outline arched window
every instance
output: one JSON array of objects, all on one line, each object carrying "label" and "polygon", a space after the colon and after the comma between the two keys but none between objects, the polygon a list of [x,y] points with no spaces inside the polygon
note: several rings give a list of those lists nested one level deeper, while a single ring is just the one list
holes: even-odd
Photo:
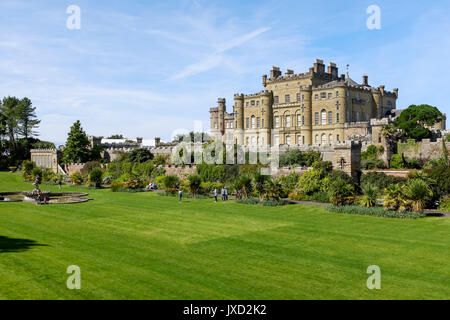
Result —
[{"label": "arched window", "polygon": [[321,123],[322,125],[326,125],[326,111],[324,108],[321,112]]},{"label": "arched window", "polygon": [[328,123],[330,124],[334,123],[333,122],[332,112],[330,110],[328,113]]},{"label": "arched window", "polygon": [[318,144],[319,144],[319,135],[316,134],[315,139],[315,143]]},{"label": "arched window", "polygon": [[251,126],[253,130],[255,127],[255,116],[252,116],[251,119]]},{"label": "arched window", "polygon": [[288,117],[287,115],[285,119],[286,121],[286,125],[284,126],[289,127],[291,126],[291,118],[288,114]]},{"label": "arched window", "polygon": [[255,145],[255,139],[254,135],[251,139],[251,144],[254,145]]},{"label": "arched window", "polygon": [[321,142],[323,145],[326,144],[326,134],[322,134],[321,138]]}]

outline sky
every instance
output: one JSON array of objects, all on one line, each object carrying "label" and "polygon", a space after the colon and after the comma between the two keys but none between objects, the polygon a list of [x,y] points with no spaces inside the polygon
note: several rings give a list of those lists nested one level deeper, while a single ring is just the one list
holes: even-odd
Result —
[{"label": "sky", "polygon": [[[0,97],[8,96],[27,97],[31,99],[41,121],[39,138],[59,145],[65,143],[70,126],[79,119],[88,135],[105,136],[120,134],[132,139],[137,137],[170,139],[176,134],[194,129],[194,121],[202,121],[204,131],[209,130],[209,108],[217,106],[217,97],[224,97],[231,113],[234,93],[256,93],[262,90],[262,74],[268,74],[272,66],[279,66],[282,70],[293,69],[295,73],[307,72],[317,58],[337,63],[341,75],[349,63],[350,77],[361,83],[362,74],[368,74],[371,86],[385,85],[387,90],[399,88],[398,108],[405,108],[411,104],[431,104],[450,116],[447,81],[450,61],[450,1],[436,1],[367,1],[363,0],[347,1],[227,1],[69,0],[0,0]],[[381,29],[367,28],[367,7],[377,5],[381,10]],[[71,14],[66,9],[73,4],[80,8],[80,29],[71,29],[66,26]]]}]

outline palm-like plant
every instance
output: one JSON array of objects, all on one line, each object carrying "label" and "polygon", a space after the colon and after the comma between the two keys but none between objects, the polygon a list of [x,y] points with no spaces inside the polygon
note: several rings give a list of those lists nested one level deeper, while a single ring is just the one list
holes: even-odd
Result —
[{"label": "palm-like plant", "polygon": [[424,210],[427,201],[433,196],[433,192],[429,186],[424,180],[420,179],[413,179],[408,182],[406,192],[406,198],[412,202],[412,206],[414,211],[422,213]]},{"label": "palm-like plant", "polygon": [[363,195],[361,199],[361,204],[364,206],[368,207],[372,207],[376,206],[378,200],[379,190],[378,188],[370,184],[368,184],[364,186],[363,191]]},{"label": "palm-like plant", "polygon": [[404,185],[398,184],[390,184],[384,191],[383,204],[384,208],[388,210],[392,210],[396,211],[402,206],[404,197],[405,189]]},{"label": "palm-like plant", "polygon": [[264,185],[265,192],[265,196],[264,196],[266,200],[272,200],[279,201],[281,198],[283,191],[282,185],[277,180],[273,179],[267,179]]}]

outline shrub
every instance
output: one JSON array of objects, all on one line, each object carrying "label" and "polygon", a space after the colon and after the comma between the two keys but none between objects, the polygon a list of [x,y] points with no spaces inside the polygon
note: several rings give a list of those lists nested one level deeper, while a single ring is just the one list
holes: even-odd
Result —
[{"label": "shrub", "polygon": [[369,207],[371,208],[360,206],[330,206],[325,209],[330,212],[337,213],[356,214],[363,215],[367,215],[391,218],[415,219],[420,218],[425,216],[424,214],[416,213],[407,211],[400,213],[393,211],[385,210],[380,207]]},{"label": "shrub", "polygon": [[254,175],[254,188],[260,198],[263,197],[263,196],[265,192],[265,184],[269,177],[258,172]]},{"label": "shrub", "polygon": [[321,182],[322,174],[319,170],[307,170],[299,179],[297,185],[295,189],[295,193],[302,193],[308,195],[310,195],[320,190],[321,186]]},{"label": "shrub", "polygon": [[88,177],[91,172],[96,168],[101,168],[101,163],[96,161],[92,161],[85,163],[80,173],[85,177]]},{"label": "shrub", "polygon": [[330,183],[328,194],[332,204],[337,206],[341,206],[353,203],[354,197],[355,189],[353,185],[349,184],[343,179],[340,178]]},{"label": "shrub", "polygon": [[277,180],[269,178],[265,181],[264,186],[264,199],[267,200],[279,201],[282,196],[283,192],[282,186],[281,185]]},{"label": "shrub", "polygon": [[255,205],[260,203],[260,199],[254,198],[249,198],[245,199],[240,199],[236,200],[236,203],[243,204],[248,204]]},{"label": "shrub", "polygon": [[390,161],[390,168],[396,169],[400,169],[404,168],[404,164],[403,157],[401,154],[393,154]]},{"label": "shrub", "polygon": [[367,170],[380,169],[385,169],[386,167],[386,166],[383,160],[379,159],[371,159],[369,160],[362,160],[361,163],[361,169]]},{"label": "shrub", "polygon": [[321,203],[330,203],[330,198],[328,193],[326,192],[321,191],[315,193],[308,198],[308,201],[316,202]]},{"label": "shrub", "polygon": [[128,153],[127,153],[126,157],[129,162],[136,163],[143,163],[152,160],[154,156],[148,149],[144,148],[138,148],[140,149],[135,149]]},{"label": "shrub", "polygon": [[375,207],[377,204],[379,193],[379,189],[376,187],[370,184],[366,184],[363,188],[363,195],[361,199],[361,205],[362,205],[366,207]]},{"label": "shrub", "polygon": [[427,202],[433,196],[433,192],[429,186],[424,180],[420,179],[413,179],[408,182],[405,195],[412,202],[412,206],[415,212],[423,212]]},{"label": "shrub", "polygon": [[265,200],[261,202],[261,205],[266,206],[283,206],[289,204],[289,202],[284,200]]},{"label": "shrub", "polygon": [[162,184],[164,188],[166,191],[173,190],[177,189],[180,185],[180,179],[175,175],[166,175],[162,180]]},{"label": "shrub", "polygon": [[363,189],[365,185],[369,184],[373,186],[378,188],[379,190],[383,190],[387,187],[392,184],[402,184],[406,183],[406,179],[400,177],[390,176],[387,175],[383,173],[372,172],[364,174],[361,177],[361,185]]},{"label": "shrub", "polygon": [[40,184],[42,182],[42,178],[43,174],[42,169],[38,167],[35,167],[32,171],[32,178],[33,182],[38,178]]},{"label": "shrub", "polygon": [[440,194],[445,195],[449,195],[450,193],[450,166],[448,165],[442,165],[434,167],[433,167],[424,171],[430,178],[436,181],[438,190]]},{"label": "shrub", "polygon": [[195,174],[193,174],[188,177],[190,192],[193,197],[197,194],[200,188],[201,182],[201,178],[199,175]]},{"label": "shrub", "polygon": [[282,197],[285,197],[292,192],[297,184],[300,177],[297,173],[294,172],[286,176],[282,176],[279,178],[279,182],[281,183],[283,190],[284,196]]},{"label": "shrub", "polygon": [[106,185],[110,185],[112,182],[114,180],[112,175],[106,175],[102,180],[102,184]]},{"label": "shrub", "polygon": [[70,177],[72,184],[76,185],[80,185],[84,183],[84,176],[77,172],[74,172]]},{"label": "shrub", "polygon": [[99,168],[95,168],[90,172],[89,177],[89,184],[94,187],[97,188],[101,187],[102,179],[102,175],[103,173],[101,169]]},{"label": "shrub", "polygon": [[438,209],[441,210],[446,211],[450,211],[450,198],[445,198],[447,199],[443,199],[440,204]]},{"label": "shrub", "polygon": [[233,187],[236,191],[236,197],[237,199],[248,198],[251,194],[253,189],[252,188],[252,180],[249,175],[244,175],[242,176],[241,176],[237,179],[236,180],[233,186]]},{"label": "shrub", "polygon": [[24,180],[28,181],[32,179],[32,174],[33,170],[35,167],[35,163],[31,161],[25,160],[27,161],[23,161],[22,166]]}]

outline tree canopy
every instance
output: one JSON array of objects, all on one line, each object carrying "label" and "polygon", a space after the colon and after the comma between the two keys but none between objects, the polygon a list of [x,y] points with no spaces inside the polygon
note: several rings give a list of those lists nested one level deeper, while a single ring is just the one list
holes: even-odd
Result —
[{"label": "tree canopy", "polygon": [[403,130],[404,134],[408,137],[413,139],[420,140],[426,138],[430,138],[432,134],[429,128],[436,123],[442,121],[442,114],[436,107],[425,104],[420,105],[411,105],[405,110],[401,114],[398,118],[396,124],[398,128]]},{"label": "tree canopy", "polygon": [[77,120],[72,126],[69,133],[66,145],[63,152],[64,163],[82,163],[88,161],[90,156],[90,145],[89,140],[87,135],[82,128],[79,120]]}]

